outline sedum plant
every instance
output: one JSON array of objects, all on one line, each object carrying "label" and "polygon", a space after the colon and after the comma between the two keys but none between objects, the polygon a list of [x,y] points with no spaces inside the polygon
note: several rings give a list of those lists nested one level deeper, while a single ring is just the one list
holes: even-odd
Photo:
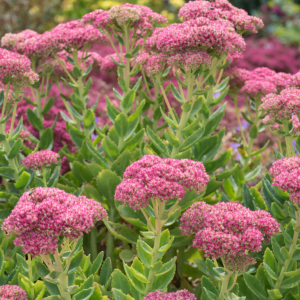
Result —
[{"label": "sedum plant", "polygon": [[[142,5],[125,4],[91,12],[78,20],[69,21],[41,34],[29,30],[5,35],[1,41],[0,58],[0,101],[2,105],[0,120],[0,168],[1,182],[0,197],[2,228],[0,239],[0,296],[5,299],[10,297],[57,300],[106,299],[120,300],[183,299],[227,300],[236,299],[299,299],[298,240],[299,215],[298,206],[298,181],[299,163],[296,154],[299,150],[298,74],[293,76],[262,68],[249,71],[236,68],[234,64],[245,49],[244,33],[255,33],[263,26],[262,21],[235,7],[226,0],[187,2],[178,12],[182,23],[167,25],[165,17]],[[98,108],[104,104],[91,99],[92,90],[97,82],[93,76],[93,68],[114,72],[119,82],[105,98],[106,118],[99,122]],[[229,106],[224,100],[228,93],[233,101],[241,134],[239,142],[240,158],[233,157],[231,149],[227,149],[223,139],[227,133],[221,122]],[[262,174],[261,158],[268,145],[256,150],[259,135],[269,123],[276,130],[280,141],[285,140],[274,153],[275,162],[270,170]],[[70,137],[68,144],[55,152],[53,129],[57,126],[60,117]],[[26,119],[34,130],[30,133],[17,118],[18,105],[26,101]],[[91,50],[94,43],[110,43],[114,52],[103,57]],[[57,108],[57,101],[61,102],[59,113],[49,121],[47,114]],[[251,125],[249,132],[242,130],[241,116]],[[239,95],[245,97],[245,107],[240,107]],[[56,99],[51,97],[56,89]]]}]

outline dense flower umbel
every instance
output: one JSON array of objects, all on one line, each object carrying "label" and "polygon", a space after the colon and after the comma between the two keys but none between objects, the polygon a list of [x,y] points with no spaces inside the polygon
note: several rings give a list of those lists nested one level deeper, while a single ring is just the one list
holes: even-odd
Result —
[{"label": "dense flower umbel", "polygon": [[154,12],[147,6],[130,4],[131,3],[125,3],[127,4],[113,6],[110,10],[106,11],[101,10],[97,10],[81,17],[84,24],[90,23],[94,26],[98,28],[104,28],[110,30],[110,27],[114,25],[123,26],[131,26],[143,34],[147,32],[152,32],[157,24],[161,24],[167,22],[167,20],[164,16]]},{"label": "dense flower umbel", "polygon": [[227,54],[242,53],[245,49],[245,43],[242,37],[236,33],[232,24],[225,20],[212,21],[204,17],[201,17],[196,19],[179,24],[171,24],[163,29],[159,28],[153,34],[146,42],[146,49],[155,49],[167,53],[172,53],[182,51],[187,48],[190,49],[192,48],[208,50],[213,50],[220,55],[222,53]]},{"label": "dense flower umbel", "polygon": [[24,44],[25,41],[34,38],[38,37],[41,35],[36,32],[32,30],[28,29],[18,33],[8,33],[3,36],[1,40],[1,47],[7,48],[13,51],[21,53],[24,53],[23,48],[25,47]]},{"label": "dense flower umbel", "polygon": [[165,293],[161,291],[158,291],[152,292],[148,294],[144,297],[144,300],[196,300],[196,296],[192,293],[184,289],[185,290],[181,290],[174,292],[167,292]]},{"label": "dense flower umbel", "polygon": [[27,295],[25,291],[23,289],[16,285],[2,285],[4,286],[0,286],[0,299],[7,300],[27,300]]},{"label": "dense flower umbel", "polygon": [[286,172],[288,173],[294,171],[292,170],[300,169],[300,157],[285,157],[287,158],[280,159],[275,161],[269,171],[270,175],[274,178],[282,173]]},{"label": "dense flower umbel", "polygon": [[142,65],[148,77],[149,76],[153,76],[158,74],[164,71],[165,70],[166,62],[167,64],[168,55],[163,53],[153,54],[151,55],[147,53],[142,53],[142,54],[136,57],[135,62]]},{"label": "dense flower umbel", "polygon": [[41,170],[45,167],[49,167],[53,164],[57,164],[58,163],[57,159],[59,156],[59,154],[54,152],[50,150],[43,150],[31,154],[24,159],[23,164],[27,169],[37,170]]},{"label": "dense flower umbel", "polygon": [[186,159],[181,160],[173,159],[163,159],[154,155],[145,155],[139,160],[127,167],[124,173],[124,180],[117,188],[115,194],[115,199],[129,205],[133,210],[141,209],[149,204],[149,198],[157,199],[161,201],[167,201],[174,198],[179,200],[185,196],[185,191],[194,191],[198,194],[204,191],[204,187],[208,184],[209,178],[205,171],[204,167],[202,163]]},{"label": "dense flower umbel", "polygon": [[279,95],[273,93],[266,96],[262,99],[262,103],[259,108],[259,109],[265,113],[267,113],[271,120],[274,121],[277,119],[281,121],[287,121],[291,119],[293,114],[297,116],[300,112],[300,96],[299,89],[295,88],[288,88],[281,91]]},{"label": "dense flower umbel", "polygon": [[43,188],[39,187],[28,192],[24,193],[8,218],[4,222],[1,228],[9,234],[17,234],[15,241],[15,246],[22,245],[23,253],[29,253],[35,256],[42,254],[53,254],[58,245],[58,236],[62,235],[74,240],[78,239],[85,232],[89,232],[91,227],[93,227],[95,222],[107,217],[107,213],[100,203],[92,199],[89,199],[84,196],[78,197],[56,188]]},{"label": "dense flower umbel", "polygon": [[227,20],[234,24],[235,27],[238,32],[249,32],[256,33],[257,29],[261,29],[263,26],[262,20],[256,17],[249,16],[247,12],[241,9],[234,7],[229,1],[225,0],[216,0],[212,1],[200,0],[195,1],[191,1],[184,5],[180,10],[178,15],[185,21],[202,17],[208,18],[212,20],[223,19]]},{"label": "dense flower umbel", "polygon": [[0,49],[0,80],[2,80],[4,84],[8,82],[15,88],[18,88],[33,84],[39,80],[39,76],[31,68],[31,62],[26,56],[13,52],[4,49]]},{"label": "dense flower umbel", "polygon": [[228,263],[227,267],[236,270],[245,270],[249,264],[255,262],[245,254],[246,251],[257,252],[262,248],[261,244],[264,240],[268,242],[273,235],[280,231],[279,225],[267,211],[252,211],[238,203],[219,203],[215,205],[209,205],[204,202],[199,202],[192,205],[181,217],[181,232],[186,235],[195,234],[193,246],[203,250],[206,257],[218,258],[223,257]]},{"label": "dense flower umbel", "polygon": [[271,93],[276,93],[277,91],[277,89],[274,83],[268,81],[254,80],[247,80],[241,90],[242,92],[246,92],[248,95],[252,96],[261,95],[265,95]]},{"label": "dense flower umbel", "polygon": [[295,204],[300,204],[300,184],[299,180],[300,174],[300,157],[288,157],[275,161],[269,171],[271,176],[273,177],[273,181],[272,185],[276,186],[285,191],[289,192],[290,200]]}]

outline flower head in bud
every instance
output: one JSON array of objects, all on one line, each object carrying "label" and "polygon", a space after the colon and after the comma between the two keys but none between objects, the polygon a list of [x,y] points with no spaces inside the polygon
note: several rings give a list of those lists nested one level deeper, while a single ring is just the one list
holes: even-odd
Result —
[{"label": "flower head in bud", "polygon": [[117,188],[115,194],[115,199],[129,205],[133,210],[141,209],[149,204],[149,198],[157,199],[161,201],[167,201],[174,198],[180,200],[185,196],[185,191],[194,191],[198,194],[202,193],[209,180],[202,163],[193,161],[186,159],[181,160],[173,159],[163,159],[154,155],[145,155],[139,160],[127,167],[124,173],[124,180]]},{"label": "flower head in bud", "polygon": [[60,235],[68,237],[72,240],[76,240],[85,233],[89,232],[91,227],[93,227],[95,222],[107,217],[106,211],[98,201],[81,196],[78,197],[56,188],[46,188],[38,187],[23,194],[19,201],[8,218],[4,222],[1,228],[9,234],[16,233],[15,245],[22,245],[23,252],[32,254],[34,256],[41,254],[54,254],[58,244],[58,239]]},{"label": "flower head in bud", "polygon": [[45,167],[49,167],[53,164],[57,164],[58,162],[57,160],[59,156],[59,154],[54,152],[50,150],[42,150],[31,154],[24,159],[23,164],[27,169],[37,170],[41,170]]},{"label": "flower head in bud", "polygon": [[4,286],[0,286],[0,299],[7,300],[27,300],[27,295],[25,291],[20,287],[16,285],[2,285]]}]

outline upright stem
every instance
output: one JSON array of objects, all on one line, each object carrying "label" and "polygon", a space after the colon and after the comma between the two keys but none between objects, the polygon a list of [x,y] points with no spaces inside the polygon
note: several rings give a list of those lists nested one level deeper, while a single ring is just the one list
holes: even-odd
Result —
[{"label": "upright stem", "polygon": [[[106,250],[106,257],[110,257],[113,264],[114,243],[114,238],[112,234],[108,231],[107,233]],[[114,209],[115,208],[111,208],[109,211],[109,220],[112,221],[113,221]]]},{"label": "upright stem", "polygon": [[[151,265],[154,265],[158,260],[159,254],[158,250],[159,250],[161,234],[162,232],[162,223],[160,218],[163,213],[165,203],[159,203],[159,200],[153,200],[153,202],[155,202],[154,206],[156,207],[155,212],[156,217],[155,222],[155,228],[156,232],[154,232],[155,236],[154,243],[153,254],[151,262]],[[152,287],[154,282],[156,272],[151,269],[150,268],[148,279],[149,283],[146,286],[145,295],[152,291]]]},{"label": "upright stem", "polygon": [[[130,80],[130,59],[128,58],[127,57],[126,61],[124,73],[124,77],[126,88],[126,90],[129,90]],[[125,38],[124,45],[125,43],[126,54],[128,54],[130,53],[130,49],[129,32],[129,26],[124,26]]]},{"label": "upright stem", "polygon": [[[300,233],[295,230],[294,229],[294,234],[291,245],[289,250],[289,254],[291,258],[291,259],[286,259],[281,269],[280,274],[275,284],[274,289],[279,289],[283,280],[284,276],[284,274],[287,270],[290,263],[294,252],[296,250],[297,242],[299,234]],[[300,214],[299,210],[295,212],[296,218],[296,224],[295,228],[296,228],[300,226]],[[267,300],[271,300],[270,296]]]},{"label": "upright stem", "polygon": [[288,136],[285,136],[286,145],[287,151],[286,156],[290,157],[295,156],[295,153],[294,148],[292,143],[292,139],[290,135],[289,136],[289,132],[288,121],[284,121],[283,123],[283,127],[287,135]]},{"label": "upright stem", "polygon": [[241,133],[243,141],[244,147],[245,148],[247,147],[247,143],[241,123],[240,114],[239,108],[237,102],[237,97],[234,97],[233,100],[235,104],[235,109],[238,122],[238,124],[240,128]]},{"label": "upright stem", "polygon": [[[183,136],[182,130],[184,129],[188,120],[190,113],[190,111],[186,112],[187,111],[183,111],[181,115],[179,126],[178,130],[177,128],[176,136],[179,140],[180,145],[181,144]],[[185,104],[186,103],[192,100],[193,92],[194,77],[191,72],[187,76],[187,95],[185,100]],[[180,146],[176,147],[173,147],[172,151],[171,156],[173,159],[179,152],[179,150]]]},{"label": "upright stem", "polygon": [[93,262],[96,258],[98,253],[97,234],[97,230],[96,226],[95,226],[91,228],[90,235],[90,241],[91,255],[91,259]]},{"label": "upright stem", "polygon": [[47,179],[46,168],[43,168],[42,174],[43,172],[43,177],[44,187],[47,187]]},{"label": "upright stem", "polygon": [[230,272],[222,278],[221,288],[219,296],[219,300],[223,300],[225,297],[224,298],[224,293],[227,292],[229,280],[231,276],[234,273]]},{"label": "upright stem", "polygon": [[[154,97],[154,102],[155,102],[153,106],[153,114],[159,105],[158,100],[159,90],[160,88],[158,84],[156,83],[154,83],[154,88],[155,92]],[[153,120],[153,128],[152,128],[155,133],[157,130],[157,124],[158,120]],[[150,94],[150,91],[149,92]],[[150,95],[151,97],[151,94]]]},{"label": "upright stem", "polygon": [[[32,255],[28,254],[28,264],[29,278],[31,282],[34,282],[34,280],[32,272],[32,261],[31,256]],[[32,299],[34,299],[34,287],[32,286],[30,290],[30,294]]]}]

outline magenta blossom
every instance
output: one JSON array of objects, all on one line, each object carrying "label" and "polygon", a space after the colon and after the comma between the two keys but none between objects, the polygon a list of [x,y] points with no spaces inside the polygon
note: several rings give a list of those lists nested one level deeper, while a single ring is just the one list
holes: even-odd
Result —
[{"label": "magenta blossom", "polygon": [[41,170],[45,167],[49,167],[53,164],[58,164],[57,158],[59,157],[59,154],[54,152],[50,150],[43,150],[31,154],[24,159],[23,164],[27,169],[37,170]]},{"label": "magenta blossom", "polygon": [[58,244],[58,239],[60,235],[70,238],[71,240],[75,240],[82,236],[84,232],[89,232],[91,227],[93,227],[95,222],[107,217],[107,213],[100,203],[92,199],[89,199],[84,196],[78,197],[56,188],[46,188],[38,187],[23,194],[9,217],[4,222],[1,228],[9,234],[13,233],[17,235],[14,242],[16,246],[21,245],[24,253],[29,253],[35,256],[42,254],[54,254]]},{"label": "magenta blossom", "polygon": [[23,289],[16,285],[2,285],[4,286],[0,286],[0,299],[7,300],[27,300],[27,295],[25,291]]},{"label": "magenta blossom", "polygon": [[156,199],[162,201],[167,201],[174,198],[179,200],[184,197],[186,191],[194,191],[198,194],[202,193],[209,180],[209,178],[202,163],[186,159],[181,160],[173,159],[163,159],[154,155],[145,155],[139,160],[127,167],[124,173],[124,180],[117,188],[115,194],[115,199],[129,205],[132,209],[136,210],[145,207],[149,204],[149,198]]},{"label": "magenta blossom", "polygon": [[248,251],[257,252],[261,250],[263,241],[268,242],[273,235],[280,231],[279,225],[273,217],[266,211],[252,211],[238,203],[219,203],[215,205],[210,205],[203,202],[199,202],[194,204],[181,216],[181,232],[186,235],[195,234],[193,246],[203,250],[206,257],[219,258],[224,258],[226,267],[236,271],[239,270],[243,271],[251,264],[255,263],[254,259],[250,258],[247,254]]},{"label": "magenta blossom", "polygon": [[179,290],[175,292],[167,292],[165,293],[161,291],[158,291],[152,292],[148,294],[144,297],[144,300],[196,300],[196,296],[192,293],[184,289],[185,290]]}]

